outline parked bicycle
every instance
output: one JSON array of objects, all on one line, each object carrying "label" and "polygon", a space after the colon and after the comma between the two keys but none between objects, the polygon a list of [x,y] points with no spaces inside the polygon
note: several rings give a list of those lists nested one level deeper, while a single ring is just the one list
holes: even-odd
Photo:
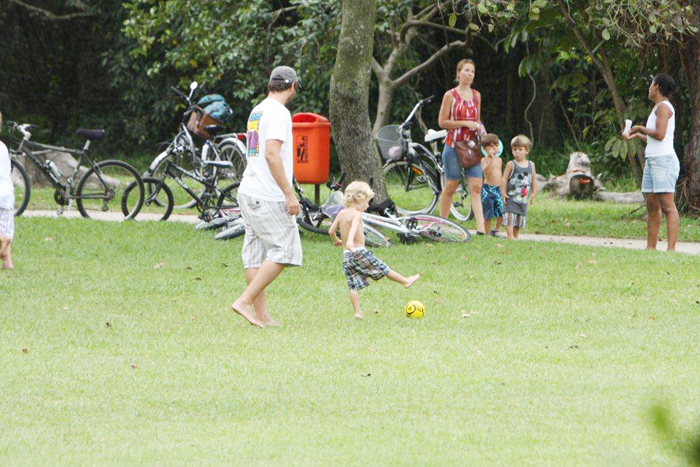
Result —
[{"label": "parked bicycle", "polygon": [[[171,90],[183,98],[187,104],[187,109],[183,113],[178,132],[174,138],[169,142],[167,148],[156,157],[143,176],[163,179],[166,159],[172,161],[175,165],[195,174],[200,177],[205,177],[209,175],[204,171],[211,171],[211,165],[207,165],[207,161],[222,162],[230,162],[230,164],[218,166],[219,180],[239,181],[245,166],[245,134],[231,133],[223,134],[224,128],[205,116],[202,108],[193,102],[192,98],[198,86],[198,82],[191,82],[189,96],[173,86]],[[190,196],[183,200],[176,196],[175,209],[191,208],[197,205],[198,201]],[[196,135],[205,139],[201,149],[197,147],[194,137]],[[197,191],[198,196],[204,196],[205,189],[201,188]]]},{"label": "parked bicycle", "polygon": [[[11,132],[20,134],[22,138],[18,148],[12,152],[12,163],[13,171],[17,170],[22,185],[18,189],[20,196],[16,204],[15,215],[20,216],[28,206],[31,190],[31,181],[19,159],[23,157],[35,165],[39,171],[44,174],[55,191],[53,197],[58,206],[58,214],[62,214],[66,206],[70,209],[74,200],[82,217],[91,217],[109,220],[119,220],[132,219],[139,213],[144,201],[144,184],[137,170],[127,163],[119,160],[109,160],[94,162],[88,154],[91,142],[102,139],[105,135],[105,131],[101,129],[78,129],[75,134],[84,137],[86,141],[83,149],[73,149],[33,142],[31,131],[38,127],[34,125],[8,122],[8,127]],[[34,152],[44,150],[68,153],[76,157],[77,162],[71,173],[64,174],[53,160],[42,161]],[[124,189],[132,185],[129,195],[124,196]]]},{"label": "parked bicycle", "polygon": [[[444,138],[445,131],[433,132],[431,129],[425,137],[425,143],[431,143],[431,150],[422,144],[413,142],[411,132],[415,117],[434,97],[430,96],[418,102],[401,125],[391,125],[383,127],[376,136],[382,155],[386,160],[383,168],[385,176],[388,195],[396,204],[398,212],[403,215],[418,214],[429,214],[436,208],[442,188],[444,173],[441,154],[437,147],[436,140]],[[451,214],[459,221],[465,221],[471,218],[470,195],[466,180],[461,180],[450,209]]]}]

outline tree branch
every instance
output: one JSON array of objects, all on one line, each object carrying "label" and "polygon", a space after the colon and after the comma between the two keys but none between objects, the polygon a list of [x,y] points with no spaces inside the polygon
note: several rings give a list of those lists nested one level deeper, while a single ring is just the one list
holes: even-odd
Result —
[{"label": "tree branch", "polygon": [[460,29],[435,23],[429,21],[419,20],[413,20],[405,22],[400,31],[400,35],[402,42],[404,37],[410,29],[415,28],[421,26],[425,26],[446,31],[464,35],[468,33],[466,32],[468,31]]},{"label": "tree branch", "polygon": [[392,88],[397,88],[414,75],[433,64],[436,61],[443,55],[454,49],[468,45],[468,40],[462,41],[455,41],[440,48],[427,60],[421,64],[411,69],[392,82]]},{"label": "tree branch", "polygon": [[84,12],[61,15],[57,15],[47,10],[28,4],[21,0],[8,0],[14,4],[20,6],[28,10],[35,15],[40,16],[49,21],[65,21],[83,17],[90,17],[95,16],[98,14],[85,11]]}]

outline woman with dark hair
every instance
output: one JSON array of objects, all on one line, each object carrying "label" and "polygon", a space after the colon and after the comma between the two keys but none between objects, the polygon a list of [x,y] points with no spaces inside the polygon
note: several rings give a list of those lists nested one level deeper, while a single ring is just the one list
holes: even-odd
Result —
[{"label": "woman with dark hair", "polygon": [[623,132],[622,137],[626,140],[637,138],[647,143],[645,154],[646,158],[643,175],[642,192],[645,196],[648,210],[647,233],[647,249],[656,249],[663,214],[666,219],[668,239],[668,251],[674,251],[679,231],[679,218],[674,199],[676,184],[680,169],[679,161],[673,146],[675,126],[675,110],[668,98],[675,88],[675,83],[672,77],[663,73],[656,76],[649,87],[648,96],[655,104],[648,118],[645,126],[635,125],[627,132]]},{"label": "woman with dark hair", "polygon": [[442,157],[445,170],[445,182],[439,201],[440,216],[444,218],[448,217],[454,194],[458,188],[461,177],[467,177],[473,214],[476,221],[477,234],[484,235],[484,218],[481,200],[481,193],[483,182],[483,174],[481,163],[468,168],[461,168],[454,144],[460,141],[469,141],[485,130],[480,120],[481,114],[481,97],[479,92],[471,88],[475,73],[475,63],[469,59],[463,59],[458,62],[456,69],[456,78],[458,85],[444,94],[439,114],[439,126],[448,130]]}]

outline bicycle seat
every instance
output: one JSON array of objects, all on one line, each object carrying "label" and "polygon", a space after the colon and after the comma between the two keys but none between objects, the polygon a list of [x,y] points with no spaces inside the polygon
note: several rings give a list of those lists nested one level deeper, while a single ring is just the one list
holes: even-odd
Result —
[{"label": "bicycle seat", "polygon": [[96,140],[102,139],[105,135],[105,129],[81,129],[83,128],[76,130],[75,134],[83,137],[91,141]]},{"label": "bicycle seat", "polygon": [[439,131],[435,131],[431,129],[429,129],[427,134],[425,135],[424,140],[426,143],[429,142],[439,139],[445,138],[447,135],[447,130],[444,129]]},{"label": "bicycle seat", "polygon": [[204,160],[203,159],[202,164],[206,166],[212,166],[222,168],[231,168],[233,167],[233,163],[229,161],[222,161],[208,160]]},{"label": "bicycle seat", "polygon": [[216,135],[220,133],[226,129],[222,126],[218,125],[208,125],[204,127],[204,130],[212,135]]},{"label": "bicycle seat", "polygon": [[395,205],[393,201],[389,198],[378,204],[373,204],[368,207],[367,212],[376,214],[380,215],[384,215],[386,211],[393,212],[395,211]]}]

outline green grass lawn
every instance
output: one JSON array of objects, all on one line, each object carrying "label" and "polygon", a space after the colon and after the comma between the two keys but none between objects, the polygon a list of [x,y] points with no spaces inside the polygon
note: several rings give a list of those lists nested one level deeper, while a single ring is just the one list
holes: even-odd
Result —
[{"label": "green grass lawn", "polygon": [[[18,218],[14,254],[17,271],[0,273],[0,465],[41,465],[148,464],[185,465],[673,465],[683,462],[672,447],[661,443],[651,422],[651,407],[659,401],[667,403],[682,430],[696,428],[700,417],[700,280],[697,256],[477,238],[463,245],[397,245],[376,254],[403,274],[422,273],[422,279],[409,291],[385,279],[361,292],[366,321],[354,320],[340,263],[341,252],[325,238],[304,233],[305,266],[285,271],[269,290],[269,304],[283,328],[254,329],[230,311],[230,304],[244,286],[240,255],[242,241],[218,242],[182,223],[102,223],[88,220]],[[405,319],[401,308],[411,298],[426,304],[425,319]]]}]

